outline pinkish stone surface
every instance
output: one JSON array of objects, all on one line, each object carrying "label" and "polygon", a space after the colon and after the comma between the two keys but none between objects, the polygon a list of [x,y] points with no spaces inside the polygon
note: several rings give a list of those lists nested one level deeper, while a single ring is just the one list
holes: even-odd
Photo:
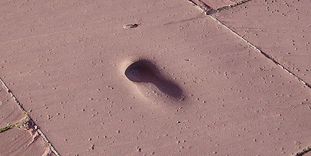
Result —
[{"label": "pinkish stone surface", "polygon": [[216,9],[221,9],[229,6],[236,5],[242,3],[250,1],[248,0],[190,0],[193,2],[199,5],[205,4],[206,5],[213,9],[218,10]]},{"label": "pinkish stone surface", "polygon": [[24,117],[24,113],[21,111],[16,103],[9,93],[7,91],[5,87],[0,83],[0,128],[3,127],[7,126],[8,124],[17,122],[18,121]]},{"label": "pinkish stone surface", "polygon": [[311,19],[310,21],[311,11],[309,7],[311,5],[311,1],[277,1],[270,0],[266,1],[252,1],[228,10],[225,10],[215,15],[216,18],[250,42],[266,53],[270,55],[287,68],[308,83],[311,84],[311,39]]},{"label": "pinkish stone surface", "polygon": [[[0,37],[0,46],[1,58],[0,65],[2,77],[12,91],[25,107],[32,110],[30,114],[60,154],[65,156],[78,155],[231,155],[290,155],[310,145],[311,135],[311,124],[308,117],[310,113],[310,90],[292,76],[241,40],[212,18],[201,13],[186,1],[174,0],[161,0],[152,2],[143,0],[134,0],[129,3],[120,0],[94,1],[67,1],[14,2],[8,1],[0,6],[8,11],[1,17],[6,23],[0,25],[1,32],[6,34]],[[142,58],[152,61],[155,66],[143,66],[130,71],[134,76],[133,80],[142,79],[142,83],[130,81],[125,74],[129,65]],[[171,97],[165,84],[173,84],[182,90],[183,100]],[[24,27],[15,25],[20,22]]]},{"label": "pinkish stone surface", "polygon": [[200,0],[212,8],[215,9],[221,8],[227,6],[234,4],[235,4],[233,1],[229,0]]},{"label": "pinkish stone surface", "polygon": [[48,156],[49,150],[48,146],[46,144],[42,138],[40,137],[34,139],[32,134],[25,130],[22,130],[17,128],[13,128],[0,134],[0,155],[7,156]]}]

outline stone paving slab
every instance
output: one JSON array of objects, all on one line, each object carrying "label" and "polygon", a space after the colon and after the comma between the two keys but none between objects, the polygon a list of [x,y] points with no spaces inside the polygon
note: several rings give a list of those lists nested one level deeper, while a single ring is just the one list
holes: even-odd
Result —
[{"label": "stone paving slab", "polygon": [[223,23],[263,51],[274,58],[292,72],[310,84],[311,82],[311,54],[310,49],[311,35],[311,19],[310,21],[311,11],[309,7],[311,5],[311,1],[275,1],[271,0],[263,1],[257,1],[253,0],[237,7],[222,11],[214,15],[218,19]]},{"label": "stone paving slab", "polygon": [[1,82],[0,83],[0,126],[1,128],[6,126],[11,123],[14,123],[18,121],[24,117],[24,113],[20,110],[18,106],[13,99]]},{"label": "stone paving slab", "polygon": [[199,1],[203,2],[212,8],[216,10],[217,9],[227,6],[235,4],[233,1],[229,0],[201,0]]},{"label": "stone paving slab", "polygon": [[[13,16],[11,23],[18,21],[24,24],[24,28],[16,27],[7,23],[0,26],[1,30],[10,30],[7,35],[9,39],[3,38],[0,44],[1,60],[0,65],[4,80],[12,91],[27,110],[31,110],[31,116],[61,155],[266,155],[289,155],[300,151],[310,145],[311,125],[307,118],[310,113],[310,89],[304,86],[292,76],[250,47],[210,17],[203,14],[184,1],[174,0],[167,1],[163,0],[154,2],[137,0],[126,3],[122,1],[93,1],[89,3],[69,1],[54,4],[50,1],[20,4],[21,9],[15,10],[3,17]],[[126,78],[125,72],[130,64],[142,58],[154,62],[160,73],[182,88],[183,100],[170,99],[161,87],[148,83],[136,83]],[[52,10],[50,14],[44,13],[48,8]],[[38,17],[39,22],[32,17],[35,13]],[[24,18],[20,18],[22,13]]]},{"label": "stone paving slab", "polygon": [[0,155],[9,156],[14,156],[12,155],[21,156],[36,155],[47,156],[51,154],[50,146],[49,146],[37,131],[37,129],[33,129],[35,125],[30,125],[31,123],[26,113],[21,110],[14,98],[8,89],[3,82],[1,82],[0,95],[0,116],[1,114],[0,123]]},{"label": "stone paving slab", "polygon": [[7,156],[31,156],[29,155],[36,156],[48,156],[49,152],[49,148],[41,137],[35,138],[33,138],[33,135],[29,132],[28,131],[16,128],[14,128],[2,133],[0,133],[0,155]]},{"label": "stone paving slab", "polygon": [[242,4],[243,3],[250,1],[248,0],[189,0],[192,2],[200,6],[201,7],[202,7],[208,10],[208,8],[216,10],[222,10],[229,7]]}]

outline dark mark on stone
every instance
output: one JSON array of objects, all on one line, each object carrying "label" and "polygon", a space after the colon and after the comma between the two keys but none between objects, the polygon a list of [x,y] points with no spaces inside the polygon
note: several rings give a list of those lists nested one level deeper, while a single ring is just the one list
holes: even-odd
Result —
[{"label": "dark mark on stone", "polygon": [[201,0],[187,0],[190,2],[195,5],[195,6],[199,8],[204,12],[205,12],[206,15],[211,15],[218,12],[225,10],[227,10],[234,7],[241,5],[250,1],[252,0],[243,0],[234,4],[226,6],[220,7],[222,8],[214,9],[212,8],[205,3]]},{"label": "dark mark on stone", "polygon": [[152,62],[148,60],[143,59],[135,62],[134,62],[127,67],[124,74],[131,81],[137,83],[151,83],[155,85],[158,89],[169,97],[180,100],[184,98],[183,91],[179,85],[173,81],[163,76],[158,67]]},{"label": "dark mark on stone", "polygon": [[129,24],[123,25],[124,30],[125,29],[129,29],[138,27],[140,24],[135,24],[137,23],[133,24]]},{"label": "dark mark on stone", "polygon": [[311,152],[311,146],[309,147],[305,147],[307,148],[302,149],[302,151],[296,153],[294,156],[302,156],[310,152]]}]

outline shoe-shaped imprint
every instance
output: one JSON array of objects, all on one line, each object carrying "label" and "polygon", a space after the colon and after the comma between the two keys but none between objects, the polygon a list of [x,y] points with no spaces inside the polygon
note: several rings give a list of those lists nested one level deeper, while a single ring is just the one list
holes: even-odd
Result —
[{"label": "shoe-shaped imprint", "polygon": [[146,59],[138,59],[133,61],[129,61],[124,65],[123,69],[124,75],[130,83],[133,83],[136,88],[138,93],[146,99],[152,101],[156,103],[173,103],[183,101],[185,98],[182,88],[175,82],[163,74],[161,72],[155,63],[150,60]]}]

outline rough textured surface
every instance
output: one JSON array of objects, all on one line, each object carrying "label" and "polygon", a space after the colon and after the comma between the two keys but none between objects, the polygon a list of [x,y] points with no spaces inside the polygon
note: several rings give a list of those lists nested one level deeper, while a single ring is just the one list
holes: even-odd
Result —
[{"label": "rough textured surface", "polygon": [[256,46],[276,59],[276,60],[310,84],[311,82],[311,54],[310,50],[311,44],[311,22],[310,18],[311,12],[309,6],[311,6],[311,1],[276,1],[272,0],[262,1],[256,1],[254,0],[229,10],[225,10],[215,15],[215,17]]},{"label": "rough textured surface", "polygon": [[307,152],[307,153],[302,156],[311,156],[311,152]]},{"label": "rough textured surface", "polygon": [[[310,89],[305,87],[293,77],[246,44],[210,17],[204,15],[183,0],[161,0],[152,2],[144,0],[134,0],[129,3],[119,0],[79,2],[69,0],[67,1],[43,1],[37,2],[3,1],[1,7],[6,6],[8,12],[1,17],[9,22],[0,25],[0,32],[6,32],[5,37],[0,36],[1,69],[4,80],[26,109],[32,109],[31,115],[61,155],[173,155],[290,155],[309,145],[311,138],[311,124],[307,118],[310,114]],[[172,98],[162,85],[170,81],[180,88],[184,97],[180,99]],[[155,65],[141,67],[130,70],[134,77],[131,81],[125,74],[127,68],[142,58]],[[16,26],[16,22],[23,23],[23,28]],[[136,78],[142,78],[147,82],[138,82]],[[150,67],[154,72],[144,72]],[[143,72],[148,74],[139,77]]]},{"label": "rough textured surface", "polygon": [[14,123],[23,118],[24,114],[19,108],[17,104],[16,104],[14,100],[7,91],[1,83],[0,81],[0,128],[2,128],[6,126],[11,123]]},{"label": "rough textured surface", "polygon": [[51,153],[49,146],[45,142],[41,136],[34,130],[28,119],[26,115],[19,107],[17,103],[2,82],[1,81],[0,96],[0,116],[1,114],[0,123],[0,155],[7,156],[26,156],[30,155],[39,156],[39,155],[46,156]]},{"label": "rough textured surface", "polygon": [[195,1],[199,1],[203,2],[207,5],[214,9],[217,9],[227,6],[234,4],[234,2],[230,0],[193,0]]},{"label": "rough textured surface", "polygon": [[193,2],[199,5],[205,4],[206,5],[210,7],[215,10],[220,9],[221,9],[225,8],[229,6],[233,6],[238,4],[250,1],[251,0],[190,0]]},{"label": "rough textured surface", "polygon": [[2,133],[0,133],[0,155],[7,156],[31,156],[29,155],[36,156],[47,156],[49,149],[41,137],[35,138],[33,138],[33,136],[30,132],[16,128],[12,129]]}]

